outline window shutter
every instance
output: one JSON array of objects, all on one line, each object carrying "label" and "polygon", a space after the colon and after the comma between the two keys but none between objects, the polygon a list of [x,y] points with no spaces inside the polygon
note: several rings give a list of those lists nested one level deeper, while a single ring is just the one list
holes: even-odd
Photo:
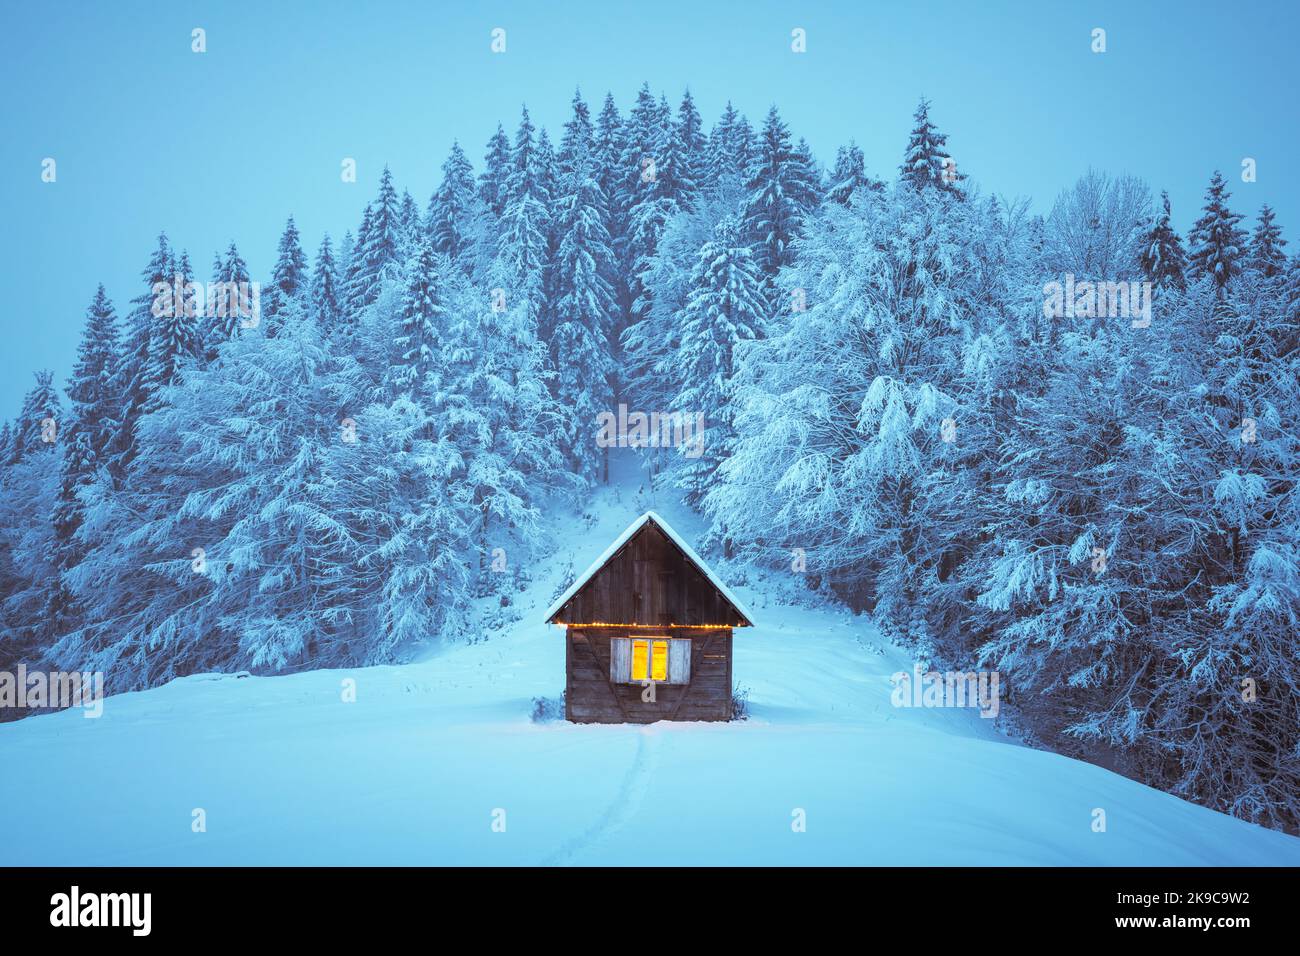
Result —
[{"label": "window shutter", "polygon": [[630,682],[631,669],[630,638],[611,638],[610,668],[610,680],[617,683],[626,683]]},{"label": "window shutter", "polygon": [[668,677],[669,683],[676,684],[690,683],[692,646],[692,641],[688,639],[669,639],[669,666]]}]

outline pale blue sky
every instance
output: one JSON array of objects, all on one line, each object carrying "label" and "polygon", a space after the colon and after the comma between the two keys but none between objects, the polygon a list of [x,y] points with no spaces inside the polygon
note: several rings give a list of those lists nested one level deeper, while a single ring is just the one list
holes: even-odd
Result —
[{"label": "pale blue sky", "polygon": [[[773,102],[824,163],[851,137],[862,146],[873,174],[894,175],[917,99],[925,95],[959,165],[985,192],[1028,196],[1044,212],[1058,192],[1089,167],[1133,173],[1170,192],[1180,231],[1193,220],[1212,170],[1223,169],[1238,210],[1253,217],[1261,202],[1274,205],[1294,253],[1300,209],[1292,179],[1298,148],[1294,45],[1300,4],[961,2],[528,3],[242,2],[55,2],[8,9],[0,36],[0,94],[5,131],[0,147],[0,206],[5,213],[0,281],[6,346],[0,356],[0,415],[13,416],[36,368],[52,368],[62,384],[72,365],[84,312],[97,282],[104,281],[120,315],[141,290],[139,275],[160,229],[189,253],[204,280],[214,252],[235,238],[256,279],[265,279],[285,217],[294,213],[311,257],[325,229],[336,238],[355,224],[385,162],[424,207],[452,139],[458,137],[477,166],[498,119],[512,131],[522,102],[557,138],[576,85],[596,104],[611,89],[625,110],[644,79],[676,103],[688,85],[710,127],[728,98],[757,122]],[[1248,156],[1258,160],[1258,182],[1242,184],[1239,163]],[[489,47],[493,27],[507,29],[507,53],[494,56]],[[358,160],[358,183],[340,182],[342,158]],[[193,27],[207,29],[208,53],[190,52]],[[790,30],[807,30],[807,53],[790,52]],[[1107,29],[1107,53],[1090,51],[1092,28]],[[40,182],[44,157],[57,160],[57,183]]]}]

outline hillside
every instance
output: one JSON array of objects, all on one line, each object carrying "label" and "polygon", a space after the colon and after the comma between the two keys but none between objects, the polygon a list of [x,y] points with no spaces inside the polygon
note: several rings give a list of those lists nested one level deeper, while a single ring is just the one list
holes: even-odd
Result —
[{"label": "hillside", "polygon": [[[7,836],[0,844],[0,865],[75,864],[1013,864],[1300,864],[1300,840],[1197,807],[1094,766],[1014,744],[971,710],[898,709],[890,705],[890,675],[913,666],[902,650],[886,645],[866,620],[835,609],[793,605],[781,582],[736,587],[759,621],[736,637],[736,683],[749,691],[750,720],[724,725],[579,726],[530,720],[534,697],[559,697],[564,678],[562,636],[539,621],[569,557],[579,571],[648,503],[665,513],[684,534],[696,536],[699,526],[673,504],[626,490],[602,492],[591,527],[554,549],[555,567],[537,572],[516,624],[485,641],[420,653],[410,665],[318,671],[278,677],[199,675],[143,692],[110,697],[98,721],[72,711],[0,725],[0,799]],[[346,677],[356,680],[356,702],[344,704],[339,690]],[[1106,810],[1107,832],[1092,832],[1092,809]],[[195,807],[206,813],[206,833],[190,828]],[[796,808],[806,813],[806,833],[791,830]],[[496,810],[505,810],[505,832],[492,830]]]}]

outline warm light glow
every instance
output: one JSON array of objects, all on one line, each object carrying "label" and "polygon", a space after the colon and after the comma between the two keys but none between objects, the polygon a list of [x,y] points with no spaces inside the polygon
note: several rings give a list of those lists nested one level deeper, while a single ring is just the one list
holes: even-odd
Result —
[{"label": "warm light glow", "polygon": [[633,639],[632,644],[632,653],[631,676],[633,681],[653,680],[657,682],[666,682],[668,678],[668,640]]}]

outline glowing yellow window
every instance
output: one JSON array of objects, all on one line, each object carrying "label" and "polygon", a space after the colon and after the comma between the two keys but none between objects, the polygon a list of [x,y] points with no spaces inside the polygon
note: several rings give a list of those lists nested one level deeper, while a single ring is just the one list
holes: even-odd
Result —
[{"label": "glowing yellow window", "polygon": [[668,681],[668,640],[657,640],[635,639],[632,642],[632,681],[650,680],[659,681]]}]

